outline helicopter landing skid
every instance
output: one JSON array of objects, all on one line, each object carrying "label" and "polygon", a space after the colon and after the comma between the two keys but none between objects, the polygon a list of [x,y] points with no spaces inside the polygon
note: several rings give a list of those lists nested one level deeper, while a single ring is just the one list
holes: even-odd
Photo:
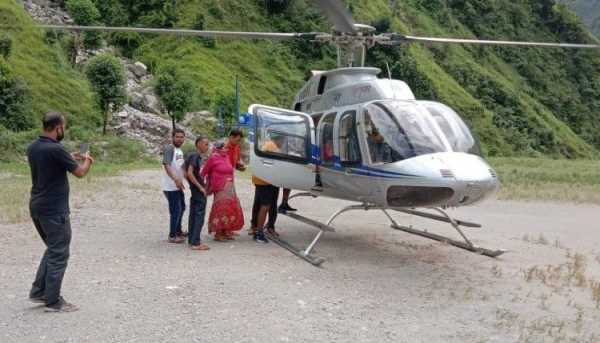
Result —
[{"label": "helicopter landing skid", "polygon": [[482,225],[473,223],[457,220],[449,216],[444,210],[437,208],[431,208],[441,214],[440,216],[429,213],[420,211],[405,209],[391,209],[393,210],[430,219],[448,223],[460,234],[464,241],[458,241],[448,237],[421,230],[414,229],[410,227],[399,225],[389,214],[386,209],[381,209],[391,222],[391,228],[397,230],[420,236],[426,238],[445,243],[474,253],[494,258],[504,254],[507,250],[492,250],[476,246],[470,241],[459,226],[480,228]]},{"label": "helicopter landing skid", "polygon": [[[437,208],[430,208],[440,213],[440,215],[430,213],[411,209],[397,208],[385,208],[368,204],[362,204],[360,205],[351,205],[341,209],[333,214],[327,222],[328,227],[339,215],[345,212],[356,210],[381,210],[387,216],[391,223],[391,228],[397,230],[420,236],[426,238],[441,242],[475,253],[494,258],[504,254],[506,250],[492,250],[475,246],[467,237],[461,229],[461,227],[480,228],[480,224],[473,223],[455,219],[448,215],[444,210]],[[418,230],[398,224],[387,211],[392,210],[426,218],[429,219],[448,223],[460,234],[464,241],[458,241],[445,236],[439,235],[422,230]]]},{"label": "helicopter landing skid", "polygon": [[272,234],[266,233],[267,237],[272,241],[297,256],[315,266],[320,266],[325,260],[320,257],[312,255],[311,252],[325,231],[326,232],[333,232],[336,230],[329,226],[314,220],[299,215],[294,213],[287,212],[282,214],[288,217],[319,229],[319,231],[313,240],[306,249],[302,250],[292,245],[286,241]]}]

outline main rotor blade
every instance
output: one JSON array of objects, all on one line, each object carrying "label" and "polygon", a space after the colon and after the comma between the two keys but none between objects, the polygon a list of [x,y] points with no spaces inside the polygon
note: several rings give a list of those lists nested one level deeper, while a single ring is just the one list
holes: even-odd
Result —
[{"label": "main rotor blade", "polygon": [[389,35],[390,39],[389,44],[399,44],[407,42],[421,42],[432,43],[455,44],[469,44],[488,45],[511,46],[538,47],[574,48],[579,49],[600,49],[600,45],[588,44],[558,43],[532,42],[522,41],[504,41],[488,40],[466,39],[445,38],[427,37],[408,36],[395,34]]},{"label": "main rotor blade", "polygon": [[354,32],[355,30],[354,21],[350,12],[343,3],[339,0],[313,0],[330,22],[330,23],[334,25],[334,29],[339,32]]},{"label": "main rotor blade", "polygon": [[269,39],[276,40],[299,39],[306,39],[310,40],[316,38],[319,33],[283,33],[261,32],[241,32],[219,31],[205,31],[182,29],[141,28],[131,27],[116,27],[94,26],[77,26],[55,25],[39,25],[40,28],[74,31],[92,31],[115,32],[129,32],[153,34],[161,34],[184,35],[204,37],[224,38],[233,39],[239,38],[244,39]]}]

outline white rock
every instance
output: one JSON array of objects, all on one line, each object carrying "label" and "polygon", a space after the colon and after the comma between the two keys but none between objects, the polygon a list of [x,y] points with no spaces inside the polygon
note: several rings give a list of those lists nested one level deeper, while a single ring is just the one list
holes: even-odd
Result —
[{"label": "white rock", "polygon": [[134,73],[136,77],[141,78],[147,75],[148,71],[147,67],[142,63],[140,62],[136,62],[132,65],[128,65],[129,69],[130,70]]}]

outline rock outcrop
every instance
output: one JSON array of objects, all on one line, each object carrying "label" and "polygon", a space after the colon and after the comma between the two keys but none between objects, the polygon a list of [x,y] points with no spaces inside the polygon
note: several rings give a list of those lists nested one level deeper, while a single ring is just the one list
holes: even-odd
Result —
[{"label": "rock outcrop", "polygon": [[[129,105],[125,105],[122,110],[113,117],[113,129],[117,134],[128,138],[137,140],[143,143],[149,153],[154,154],[160,153],[164,145],[170,143],[171,133],[171,121],[157,115],[140,111]],[[191,139],[194,136],[191,131],[184,127],[182,127],[186,132],[186,136]]]},{"label": "rock outcrop", "polygon": [[23,2],[25,10],[29,13],[32,18],[38,22],[48,24],[57,24],[68,25],[73,24],[73,21],[69,15],[63,10],[61,8],[58,3],[54,1],[44,0],[28,0]]}]

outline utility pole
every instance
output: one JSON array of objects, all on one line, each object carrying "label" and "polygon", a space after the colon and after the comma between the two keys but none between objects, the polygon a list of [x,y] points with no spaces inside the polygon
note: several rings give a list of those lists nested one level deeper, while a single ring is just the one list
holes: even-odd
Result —
[{"label": "utility pole", "polygon": [[239,78],[236,74],[235,82],[236,100],[236,117],[235,115],[236,127],[239,123],[240,111],[240,87]]}]

